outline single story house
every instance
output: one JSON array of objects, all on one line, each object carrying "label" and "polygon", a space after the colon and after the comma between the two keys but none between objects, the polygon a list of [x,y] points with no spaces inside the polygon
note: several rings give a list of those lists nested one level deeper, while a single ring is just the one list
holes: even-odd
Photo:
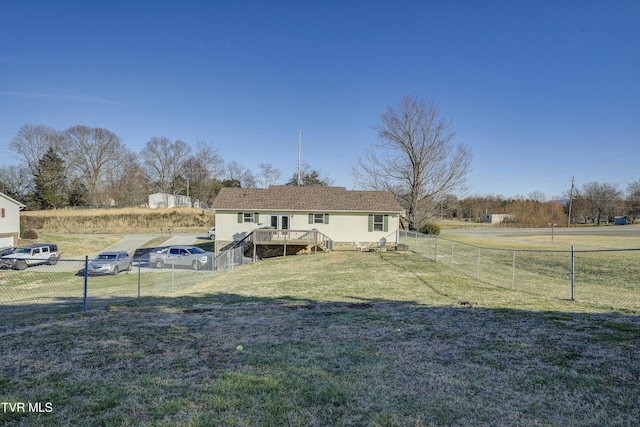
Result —
[{"label": "single story house", "polygon": [[512,219],[514,215],[506,214],[483,214],[482,217],[482,223],[486,223],[493,224],[501,223],[508,219]]},{"label": "single story house", "polygon": [[269,228],[279,230],[316,230],[331,239],[334,244],[345,243],[353,247],[357,243],[364,245],[376,244],[383,238],[390,242],[396,242],[400,216],[404,211],[390,191],[365,191],[347,190],[343,187],[275,186],[266,189],[250,188],[222,188],[212,206],[215,212],[216,239],[218,247],[240,240],[257,228]]},{"label": "single story house", "polygon": [[20,210],[24,209],[26,206],[3,193],[0,192],[0,248],[3,247],[15,246],[17,244],[20,232]]},{"label": "single story house", "polygon": [[192,207],[191,197],[187,196],[164,193],[155,193],[150,195],[149,196],[149,208],[162,208],[185,207]]}]

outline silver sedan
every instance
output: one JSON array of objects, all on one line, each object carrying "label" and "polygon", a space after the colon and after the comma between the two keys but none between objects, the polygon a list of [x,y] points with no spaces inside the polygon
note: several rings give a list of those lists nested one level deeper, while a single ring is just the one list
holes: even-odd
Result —
[{"label": "silver sedan", "polygon": [[117,252],[105,252],[101,253],[93,260],[88,263],[88,275],[103,275],[105,274],[116,275],[121,271],[130,271],[132,267],[132,260],[128,253],[123,251]]}]

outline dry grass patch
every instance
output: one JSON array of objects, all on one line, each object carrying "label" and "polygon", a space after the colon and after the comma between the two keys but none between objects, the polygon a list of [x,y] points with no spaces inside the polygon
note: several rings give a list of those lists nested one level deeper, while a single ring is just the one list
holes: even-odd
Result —
[{"label": "dry grass patch", "polygon": [[159,209],[137,208],[127,208],[123,209],[24,211],[21,214],[21,224],[23,229],[33,229],[39,232],[56,233],[108,233],[112,232],[123,233],[154,233],[170,228],[175,232],[188,232],[201,231],[206,232],[214,223],[214,212],[205,210],[185,208]]}]

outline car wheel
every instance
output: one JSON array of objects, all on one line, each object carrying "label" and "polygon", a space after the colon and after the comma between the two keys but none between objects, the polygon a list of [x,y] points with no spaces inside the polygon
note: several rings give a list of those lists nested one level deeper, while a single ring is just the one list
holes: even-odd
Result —
[{"label": "car wheel", "polygon": [[162,260],[157,260],[155,266],[156,264],[156,268],[161,269],[163,268],[164,264]]},{"label": "car wheel", "polygon": [[26,261],[22,260],[18,260],[15,265],[15,268],[18,270],[24,270],[27,268],[27,264]]},{"label": "car wheel", "polygon": [[198,261],[193,261],[192,264],[192,269],[194,270],[198,270],[199,265]]},{"label": "car wheel", "polygon": [[210,235],[209,238],[210,240],[214,240],[215,239],[215,235]]},{"label": "car wheel", "polygon": [[112,272],[112,276],[113,274],[114,276],[118,274],[119,272],[119,270],[117,266],[115,266]]},{"label": "car wheel", "polygon": [[58,261],[58,258],[56,257],[51,257],[50,259],[49,257],[47,264],[50,265],[56,265]]}]

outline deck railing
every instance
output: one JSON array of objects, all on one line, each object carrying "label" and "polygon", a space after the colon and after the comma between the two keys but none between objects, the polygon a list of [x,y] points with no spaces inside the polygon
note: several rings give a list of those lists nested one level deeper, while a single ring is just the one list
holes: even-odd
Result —
[{"label": "deck railing", "polygon": [[258,245],[294,245],[319,246],[325,249],[329,249],[331,239],[317,230],[293,230],[271,229],[258,229],[253,232],[253,239],[252,243]]},{"label": "deck railing", "polygon": [[[315,252],[317,249],[326,250],[333,250],[333,242],[329,237],[317,230],[300,230],[266,229],[255,229],[242,239],[225,248],[224,251],[240,248],[254,248],[253,253],[254,259],[256,256],[256,246],[265,245],[276,245],[285,247],[290,246],[300,246],[313,247]],[[286,248],[284,253],[286,254]]]}]

